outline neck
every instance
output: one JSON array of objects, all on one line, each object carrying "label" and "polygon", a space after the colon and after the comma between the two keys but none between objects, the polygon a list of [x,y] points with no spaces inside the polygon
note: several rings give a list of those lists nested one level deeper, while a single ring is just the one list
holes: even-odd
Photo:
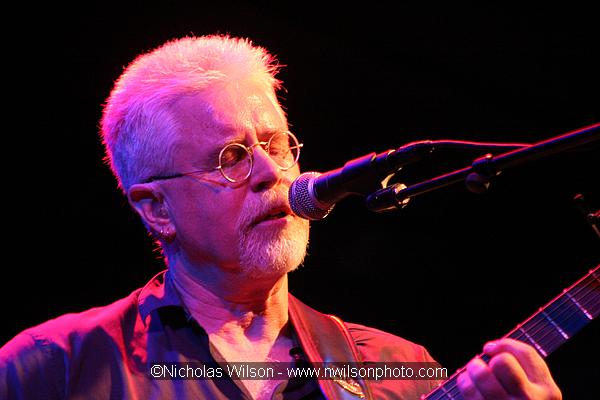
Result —
[{"label": "neck", "polygon": [[261,278],[249,277],[239,272],[226,271],[216,266],[190,266],[185,263],[169,260],[169,269],[175,286],[192,317],[204,328],[210,336],[217,336],[228,342],[237,343],[241,341],[264,341],[273,343],[282,332],[288,321],[288,294],[287,275]]}]

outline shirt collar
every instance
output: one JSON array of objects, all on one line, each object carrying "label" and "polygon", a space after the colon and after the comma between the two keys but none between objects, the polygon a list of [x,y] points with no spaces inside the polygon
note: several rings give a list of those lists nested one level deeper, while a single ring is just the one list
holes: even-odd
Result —
[{"label": "shirt collar", "polygon": [[185,308],[173,284],[172,279],[168,270],[166,270],[159,273],[150,280],[141,290],[138,296],[138,307],[142,320],[144,322],[150,313],[160,308],[171,306],[175,306],[183,308],[185,311]]},{"label": "shirt collar", "polygon": [[[146,318],[154,311],[160,308],[172,306],[180,307],[184,312],[188,321],[192,318],[190,313],[187,310],[177,291],[174,286],[171,275],[168,270],[164,270],[153,277],[141,290],[138,296],[138,308],[143,322],[146,323]],[[306,361],[306,357],[303,352],[296,333],[294,329],[291,329],[293,346],[289,353],[297,362]],[[291,319],[287,323],[292,324]]]},{"label": "shirt collar", "polygon": [[[180,297],[174,285],[172,277],[168,269],[158,273],[142,288],[138,296],[138,308],[142,321],[146,324],[147,317],[154,311],[160,308],[172,306],[181,308],[184,312],[187,320],[190,321],[192,317]],[[294,346],[292,350],[301,349],[299,342],[294,329],[291,329]],[[291,319],[287,322],[291,325],[292,323]],[[296,358],[293,354],[289,354]]]}]

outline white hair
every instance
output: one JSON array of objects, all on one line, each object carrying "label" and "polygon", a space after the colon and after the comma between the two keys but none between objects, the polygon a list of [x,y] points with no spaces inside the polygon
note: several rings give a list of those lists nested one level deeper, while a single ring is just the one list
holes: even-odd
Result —
[{"label": "white hair", "polygon": [[234,38],[224,35],[211,35],[200,37],[187,37],[171,41],[158,48],[135,59],[124,71],[117,81],[105,105],[101,125],[101,133],[106,152],[106,161],[116,177],[120,188],[126,193],[132,184],[140,183],[154,175],[169,172],[173,160],[172,147],[179,126],[169,106],[182,95],[194,95],[217,85],[251,81],[262,85],[274,94],[280,87],[280,82],[275,77],[279,69],[276,59],[263,48],[256,46],[247,39]]}]

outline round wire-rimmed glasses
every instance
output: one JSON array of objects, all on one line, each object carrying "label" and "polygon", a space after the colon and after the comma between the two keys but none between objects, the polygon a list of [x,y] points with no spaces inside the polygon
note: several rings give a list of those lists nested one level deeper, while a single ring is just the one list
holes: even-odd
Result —
[{"label": "round wire-rimmed glasses", "polygon": [[254,158],[253,153],[256,146],[262,146],[270,157],[278,166],[281,170],[286,171],[293,167],[298,161],[300,153],[300,149],[304,145],[298,142],[297,137],[288,131],[274,133],[267,142],[258,142],[250,146],[247,146],[241,143],[231,143],[225,146],[219,153],[218,159],[219,163],[217,167],[207,170],[197,170],[188,172],[162,176],[153,176],[145,180],[146,183],[158,180],[163,180],[177,178],[185,176],[196,176],[199,174],[208,173],[218,170],[226,180],[232,183],[238,183],[244,181],[249,178],[253,170]]}]

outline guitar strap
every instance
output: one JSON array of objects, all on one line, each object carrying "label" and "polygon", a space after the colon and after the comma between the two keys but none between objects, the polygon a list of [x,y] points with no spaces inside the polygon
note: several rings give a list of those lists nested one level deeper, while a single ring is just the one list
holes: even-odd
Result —
[{"label": "guitar strap", "polygon": [[[337,317],[323,314],[302,303],[289,293],[289,316],[303,350],[310,362],[323,366],[332,363],[361,363],[359,352],[345,324]],[[344,377],[339,379],[318,379],[319,386],[328,399],[343,400],[372,399],[368,381],[357,378]]]}]

